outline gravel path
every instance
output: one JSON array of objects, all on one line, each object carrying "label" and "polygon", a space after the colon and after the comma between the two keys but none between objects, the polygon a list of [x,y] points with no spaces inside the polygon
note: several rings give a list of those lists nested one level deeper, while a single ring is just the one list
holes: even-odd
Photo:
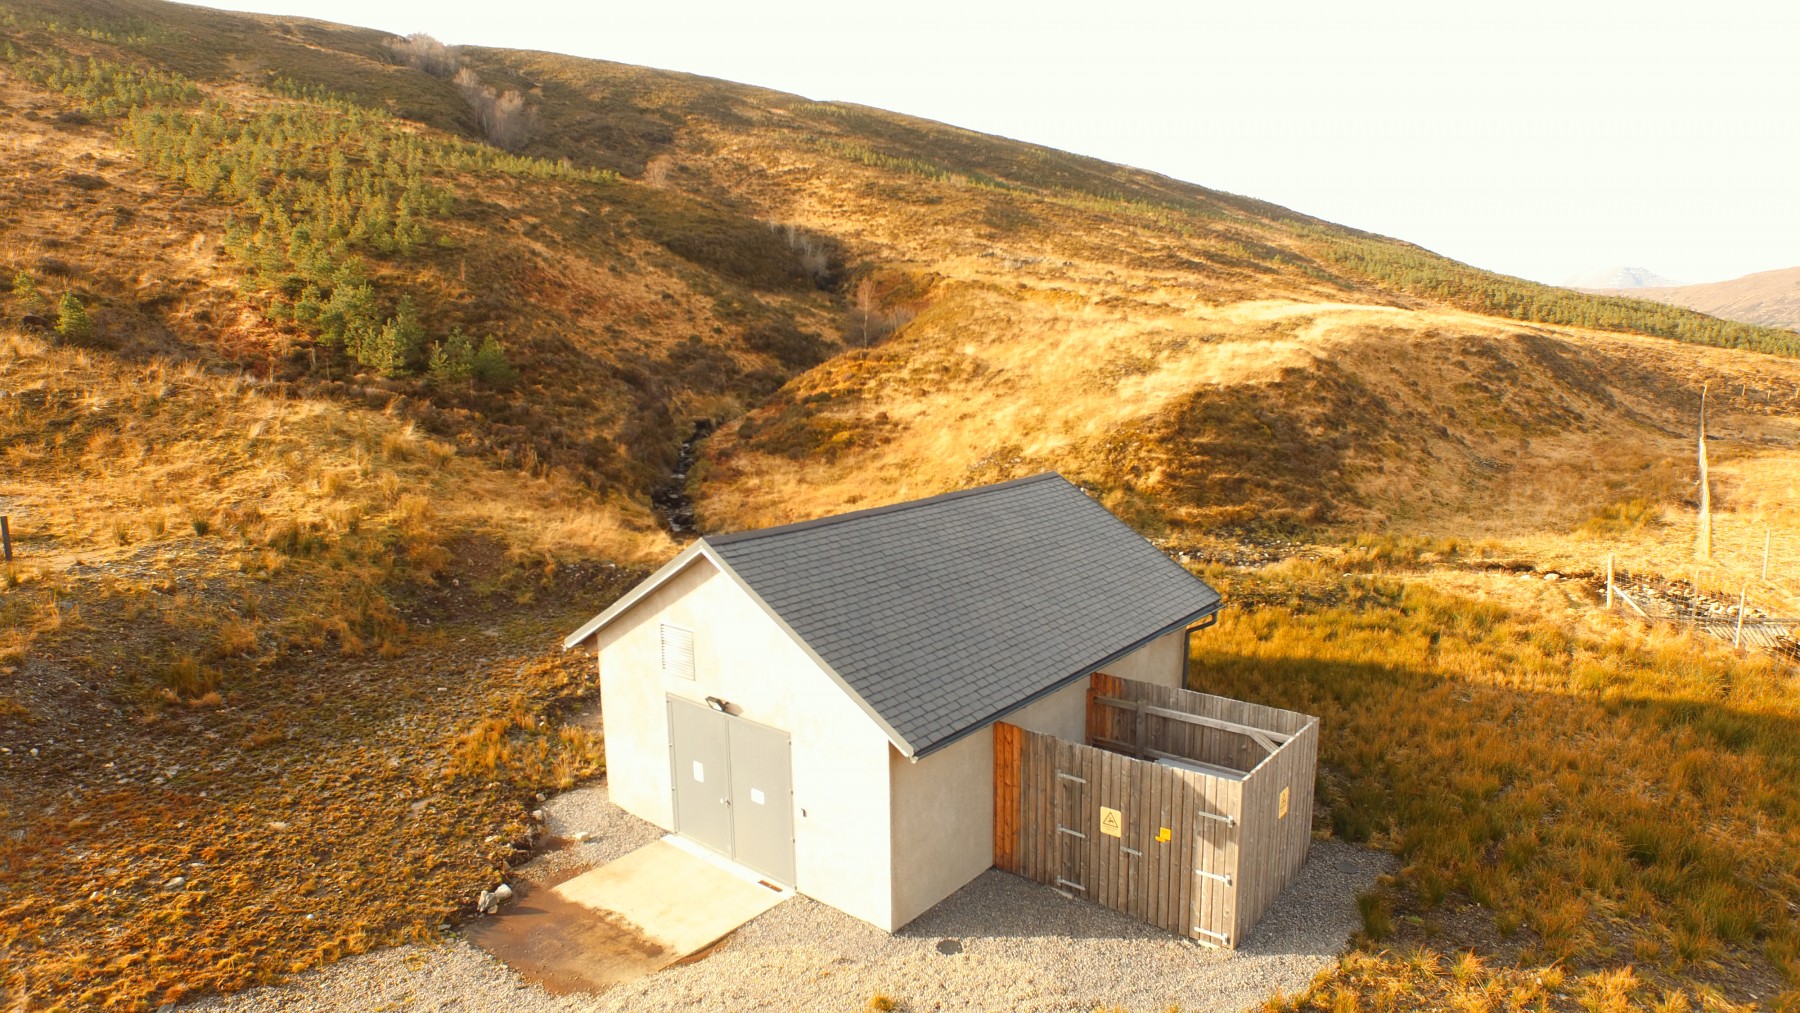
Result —
[{"label": "gravel path", "polygon": [[[877,992],[898,1000],[902,1011],[1088,1012],[1117,1006],[1135,1010],[1237,1011],[1258,1003],[1278,989],[1292,994],[1330,964],[1360,921],[1354,897],[1394,866],[1390,856],[1334,841],[1316,842],[1307,866],[1243,947],[1234,952],[1210,950],[1012,875],[991,870],[891,937],[810,898],[796,897],[747,924],[709,957],[595,994],[550,995],[458,936],[436,944],[403,946],[348,959],[277,986],[209,999],[184,1008],[211,1013],[426,1010],[474,1013],[597,1013],[688,1009],[857,1011]],[[567,838],[587,830],[596,840],[547,853],[519,871],[530,880],[556,879],[616,857],[660,836],[660,831],[609,805],[601,787],[561,795],[546,806],[550,833]]]}]

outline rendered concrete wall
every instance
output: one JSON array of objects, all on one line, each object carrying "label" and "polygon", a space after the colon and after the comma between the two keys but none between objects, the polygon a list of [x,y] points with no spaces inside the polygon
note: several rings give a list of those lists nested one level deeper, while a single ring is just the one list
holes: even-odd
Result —
[{"label": "rendered concrete wall", "polygon": [[[993,733],[991,725],[915,762],[889,748],[893,841],[893,928],[903,926],[992,866],[994,849]],[[1085,743],[1088,680],[1081,679],[1003,719],[1019,727]],[[1185,633],[1177,630],[1104,667],[1108,673],[1180,689],[1185,669]]]},{"label": "rendered concrete wall", "polygon": [[[1183,683],[1186,667],[1186,631],[1177,631],[1152,642],[1129,655],[1103,667],[1103,671],[1119,677],[1157,685],[1186,688]],[[1080,741],[1085,731],[1085,727],[1074,735],[1065,737]]]},{"label": "rendered concrete wall", "polygon": [[[886,930],[893,928],[887,753],[892,749],[884,733],[734,581],[702,556],[599,633],[598,646],[609,788],[615,804],[666,829],[674,829],[666,697],[671,694],[701,703],[709,695],[731,702],[740,717],[788,732],[792,747],[797,890]],[[689,680],[662,673],[660,623],[669,622],[694,631],[695,679]]]}]

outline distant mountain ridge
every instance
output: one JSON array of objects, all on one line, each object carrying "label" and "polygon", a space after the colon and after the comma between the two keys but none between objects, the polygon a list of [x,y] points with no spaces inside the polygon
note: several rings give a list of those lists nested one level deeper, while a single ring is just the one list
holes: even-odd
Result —
[{"label": "distant mountain ridge", "polygon": [[1723,319],[1758,325],[1800,330],[1800,266],[1755,273],[1727,281],[1705,284],[1668,286],[1646,289],[1627,286],[1616,286],[1600,291],[1610,295],[1623,295],[1690,309]]},{"label": "distant mountain ridge", "polygon": [[1675,286],[1679,283],[1641,267],[1622,266],[1588,272],[1572,277],[1565,283],[1567,287],[1585,290],[1631,290]]}]

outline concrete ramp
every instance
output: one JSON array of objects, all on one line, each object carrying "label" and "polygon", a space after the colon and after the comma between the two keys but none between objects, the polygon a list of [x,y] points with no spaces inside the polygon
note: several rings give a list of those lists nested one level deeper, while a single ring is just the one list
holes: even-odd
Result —
[{"label": "concrete ramp", "polygon": [[468,938],[553,994],[600,991],[695,956],[793,894],[679,838],[666,838],[551,887],[515,887],[519,896],[498,915],[473,922],[465,929]]}]

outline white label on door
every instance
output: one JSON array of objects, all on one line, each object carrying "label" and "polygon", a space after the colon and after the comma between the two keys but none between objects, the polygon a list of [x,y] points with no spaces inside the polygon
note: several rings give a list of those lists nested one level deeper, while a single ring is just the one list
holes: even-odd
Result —
[{"label": "white label on door", "polygon": [[697,760],[692,762],[692,769],[693,779],[699,783],[704,783],[705,778],[703,764]]},{"label": "white label on door", "polygon": [[760,805],[765,804],[765,794],[761,789],[755,788],[750,789],[750,797],[753,803]]}]

